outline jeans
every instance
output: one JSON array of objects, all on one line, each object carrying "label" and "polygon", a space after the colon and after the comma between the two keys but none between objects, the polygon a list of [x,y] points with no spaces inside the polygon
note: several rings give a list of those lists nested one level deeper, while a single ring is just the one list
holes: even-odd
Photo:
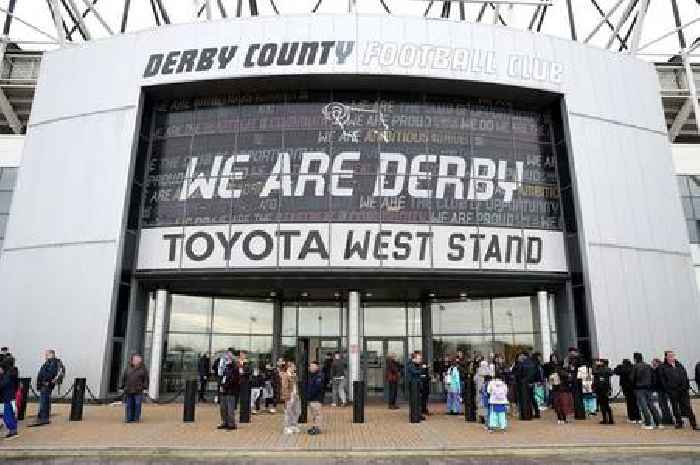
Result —
[{"label": "jeans", "polygon": [[653,426],[660,426],[660,416],[652,400],[650,389],[636,389],[634,391],[638,406],[642,414],[646,426],[652,426],[652,418],[653,420]]},{"label": "jeans", "polygon": [[459,392],[447,391],[447,406],[448,412],[453,413],[461,413],[461,397]]},{"label": "jeans", "polygon": [[40,389],[38,420],[39,423],[47,423],[50,421],[51,403],[51,393],[54,387],[49,385],[50,386],[42,386]]},{"label": "jeans", "polygon": [[320,402],[309,402],[308,406],[310,411],[311,418],[311,422],[312,426],[320,429],[322,420],[321,409],[322,406]]},{"label": "jeans", "polygon": [[667,393],[660,389],[657,393],[657,400],[660,410],[662,423],[665,425],[674,425],[673,415],[670,407],[669,406],[669,397]]},{"label": "jeans", "polygon": [[235,419],[236,399],[233,395],[229,394],[221,394],[219,398],[221,422],[222,426],[231,428],[236,426]]},{"label": "jeans", "polygon": [[693,412],[688,390],[677,392],[672,392],[669,396],[676,423],[676,425],[681,426],[683,425],[682,417],[684,416],[688,417],[689,421],[691,427],[695,428],[697,425],[695,416]]},{"label": "jeans", "polygon": [[285,405],[284,420],[284,427],[296,427],[298,424],[300,412],[301,407],[299,398],[293,396],[287,401]]},{"label": "jeans", "polygon": [[140,421],[141,414],[141,410],[143,394],[126,394],[126,402],[125,406],[126,410],[126,422],[136,422]]},{"label": "jeans", "polygon": [[346,402],[345,381],[345,377],[334,377],[332,380],[332,403],[336,405],[345,404]]},{"label": "jeans", "polygon": [[261,401],[263,394],[263,387],[259,388],[251,388],[251,410],[259,411],[261,406]]},{"label": "jeans", "polygon": [[3,417],[3,421],[9,432],[14,433],[17,431],[17,421],[15,415],[14,409],[13,408],[12,401],[5,401],[4,404]]},{"label": "jeans", "polygon": [[495,412],[491,407],[488,420],[488,427],[491,429],[499,429],[504,430],[507,425],[507,419],[505,411],[499,412]]}]

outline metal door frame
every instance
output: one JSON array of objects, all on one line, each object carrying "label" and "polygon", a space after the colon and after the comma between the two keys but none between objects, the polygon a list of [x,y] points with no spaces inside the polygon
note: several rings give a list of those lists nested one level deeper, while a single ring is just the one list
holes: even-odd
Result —
[{"label": "metal door frame", "polygon": [[[367,341],[382,341],[383,357],[385,361],[388,354],[388,349],[389,341],[401,341],[403,344],[403,355],[405,359],[408,355],[408,338],[405,336],[368,336],[363,338],[363,355],[361,359],[362,373],[362,378],[365,382],[365,392],[368,396],[370,392],[367,382],[367,359],[366,355],[367,351]],[[398,395],[399,399],[405,399],[405,366],[402,372],[398,388]],[[386,400],[387,390],[385,373],[383,373],[382,380],[383,378],[382,398]],[[403,360],[396,360],[401,364],[403,365]],[[383,370],[387,370],[385,366]]]}]

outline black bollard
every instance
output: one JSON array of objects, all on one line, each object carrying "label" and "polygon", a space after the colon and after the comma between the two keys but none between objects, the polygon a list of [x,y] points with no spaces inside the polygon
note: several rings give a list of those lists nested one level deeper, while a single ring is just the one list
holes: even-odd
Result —
[{"label": "black bollard", "polygon": [[240,416],[239,420],[241,424],[246,423],[250,423],[251,417],[251,390],[249,380],[247,376],[241,378],[240,388],[239,395],[239,400]]},{"label": "black bollard", "polygon": [[421,423],[421,410],[419,390],[419,386],[418,381],[414,380],[410,380],[409,385],[409,423]]},{"label": "black bollard", "polygon": [[298,381],[298,390],[300,402],[300,414],[298,422],[301,424],[306,424],[308,419],[308,403],[305,397],[304,388],[304,381]]},{"label": "black bollard", "polygon": [[24,420],[26,413],[26,409],[31,382],[31,378],[20,378],[19,380],[20,386],[22,403],[19,407],[18,414],[18,420]]},{"label": "black bollard", "polygon": [[195,411],[197,395],[197,380],[187,380],[185,385],[185,389],[183,411],[183,422],[195,422]]},{"label": "black bollard", "polygon": [[364,381],[353,381],[353,423],[364,423],[365,421],[364,409],[365,399],[365,385]]},{"label": "black bollard", "polygon": [[83,417],[83,409],[85,398],[86,382],[86,378],[76,378],[74,382],[72,395],[70,417],[70,421],[82,421]]}]

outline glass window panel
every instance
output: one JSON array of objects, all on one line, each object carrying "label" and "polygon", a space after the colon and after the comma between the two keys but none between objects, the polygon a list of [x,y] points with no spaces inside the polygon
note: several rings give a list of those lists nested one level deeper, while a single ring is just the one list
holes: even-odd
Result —
[{"label": "glass window panel", "polygon": [[[681,200],[684,213],[684,217],[687,219],[692,219],[693,217],[693,208],[694,200],[697,200],[696,199],[689,197],[682,197]],[[700,210],[697,211],[700,213]]]},{"label": "glass window panel", "polygon": [[476,335],[468,336],[464,335],[458,336],[437,336],[433,338],[433,358],[438,360],[447,356],[453,355],[462,350],[467,358],[471,358],[477,353],[484,355],[494,352],[491,334],[487,335]]},{"label": "glass window panel", "polygon": [[688,178],[687,176],[677,176],[677,180],[679,191],[679,195],[681,196],[685,196],[689,195]]},{"label": "glass window panel", "polygon": [[299,305],[299,325],[298,332],[299,336],[340,336],[340,306],[336,304],[322,305],[311,305],[303,303]]},{"label": "glass window panel", "polygon": [[18,168],[2,168],[0,175],[0,190],[13,190],[15,186]]},{"label": "glass window panel", "polygon": [[407,308],[408,336],[422,336],[422,311],[420,303],[407,303]]},{"label": "glass window panel", "polygon": [[272,334],[273,328],[274,302],[246,300],[230,299],[214,299],[214,310],[213,333],[220,333]]},{"label": "glass window panel", "polygon": [[494,353],[504,354],[507,366],[508,365],[512,364],[519,353],[525,350],[532,351],[535,346],[535,335],[531,333],[522,333],[518,334],[514,333],[515,334],[495,334]]},{"label": "glass window panel", "polygon": [[151,331],[146,331],[144,338],[144,366],[150,367],[150,361],[152,350],[152,342],[153,336]]},{"label": "glass window panel", "polygon": [[364,310],[364,336],[406,336],[406,309],[404,305],[378,304],[366,303]]},{"label": "glass window panel", "polygon": [[0,191],[0,214],[5,213],[9,213],[10,206],[12,197],[12,192],[6,192]]},{"label": "glass window panel", "polygon": [[212,298],[181,295],[172,295],[171,303],[170,322],[169,331],[197,332],[206,332],[210,331],[210,322]]},{"label": "glass window panel", "polygon": [[688,182],[689,186],[690,194],[694,196],[700,196],[700,176],[688,176]]},{"label": "glass window panel", "polygon": [[405,361],[400,361],[400,362],[405,364],[408,360],[408,355],[409,355],[415,351],[421,351],[423,350],[422,339],[421,337],[409,337],[408,340],[408,353]]},{"label": "glass window panel", "polygon": [[241,335],[234,336],[226,335],[212,335],[212,353],[217,354],[225,352],[228,348],[232,348],[235,353],[241,350],[245,350],[248,354],[248,358],[251,363],[258,366],[263,366],[272,361],[272,344],[273,346],[272,336],[263,336]]},{"label": "glass window panel", "polygon": [[201,354],[209,351],[209,335],[205,334],[169,334],[168,336],[164,360],[161,375],[161,389],[166,392],[175,392],[183,388],[186,380],[195,378],[197,375],[197,363]]},{"label": "glass window panel", "polygon": [[533,314],[531,306],[531,298],[528,296],[524,297],[504,298],[493,299],[493,320],[494,332],[499,333],[530,332],[534,332],[533,318]]},{"label": "glass window panel", "polygon": [[692,243],[696,243],[700,242],[700,220],[687,221],[688,228],[689,240]]},{"label": "glass window panel", "polygon": [[283,337],[281,342],[280,353],[280,357],[287,361],[296,361],[296,351],[297,339],[294,337]]},{"label": "glass window panel", "polygon": [[291,304],[284,304],[282,311],[282,336],[296,336],[297,318],[297,303]]},{"label": "glass window panel", "polygon": [[478,333],[491,333],[492,329],[489,299],[481,300],[459,301],[449,302],[431,302],[432,327],[433,334],[455,334]]}]

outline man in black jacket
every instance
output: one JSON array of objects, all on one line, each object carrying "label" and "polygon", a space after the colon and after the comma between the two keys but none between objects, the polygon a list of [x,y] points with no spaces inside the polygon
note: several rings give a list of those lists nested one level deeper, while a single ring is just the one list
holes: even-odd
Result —
[{"label": "man in black jacket", "polygon": [[240,388],[240,373],[238,365],[233,358],[233,353],[229,350],[225,355],[220,387],[220,395],[219,399],[220,407],[220,414],[222,423],[218,427],[218,429],[228,430],[232,430],[236,429],[235,416],[235,411]]},{"label": "man in black jacket", "polygon": [[636,399],[634,393],[634,388],[631,379],[633,365],[629,359],[623,359],[622,363],[617,366],[614,370],[615,375],[619,376],[621,388],[625,399],[627,415],[629,423],[639,423],[641,419]]},{"label": "man in black jacket", "polygon": [[595,361],[595,366],[593,369],[593,389],[597,397],[602,417],[600,424],[607,425],[613,425],[614,423],[613,413],[610,404],[611,381],[610,380],[613,372],[608,365],[608,360],[600,359]]},{"label": "man in black jacket", "polygon": [[[644,423],[643,429],[651,429],[661,426],[660,416],[652,400],[653,376],[653,371],[651,366],[643,361],[642,353],[634,353],[633,358],[635,362],[632,372],[632,382],[636,399],[640,410],[644,418]],[[652,418],[654,423],[652,425]]]},{"label": "man in black jacket", "polygon": [[206,402],[205,394],[206,394],[208,380],[211,372],[211,363],[209,358],[206,353],[202,353],[199,359],[198,364],[198,373],[200,382],[199,397],[199,401]]},{"label": "man in black jacket", "polygon": [[677,429],[681,429],[683,426],[682,416],[688,417],[691,428],[698,431],[696,420],[693,412],[689,396],[690,382],[686,371],[682,364],[676,360],[674,351],[665,351],[665,360],[661,368],[660,374],[662,383],[666,392],[668,393],[675,419]]},{"label": "man in black jacket", "polygon": [[666,392],[661,381],[661,376],[662,364],[661,360],[655,358],[652,360],[653,376],[653,390],[657,395],[657,401],[661,415],[662,424],[666,426],[674,426],[674,421],[669,402],[668,394]]},{"label": "man in black jacket", "polygon": [[55,356],[55,350],[47,350],[45,353],[45,361],[38,373],[37,378],[37,386],[40,396],[39,409],[37,422],[33,426],[41,426],[50,423],[51,395],[60,372],[59,365]]}]

